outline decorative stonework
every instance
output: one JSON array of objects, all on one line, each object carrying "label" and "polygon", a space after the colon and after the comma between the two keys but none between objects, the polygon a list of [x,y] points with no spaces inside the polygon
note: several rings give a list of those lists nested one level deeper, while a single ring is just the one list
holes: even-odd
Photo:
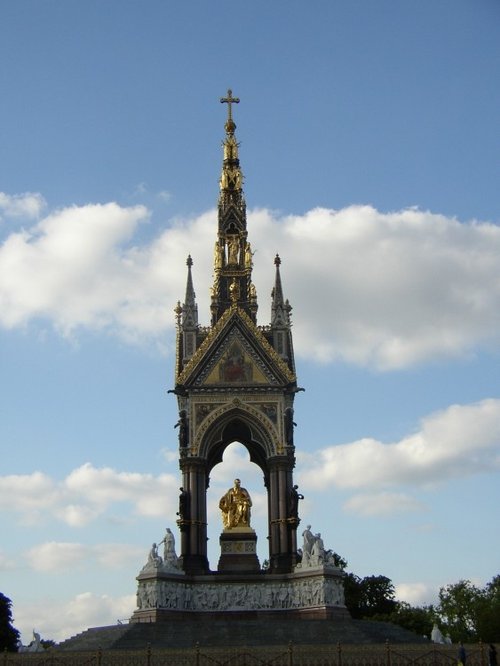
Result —
[{"label": "decorative stonework", "polygon": [[264,384],[279,385],[276,377],[269,369],[256,351],[245,339],[239,330],[235,327],[226,338],[225,344],[220,346],[213,354],[211,358],[211,363],[206,366],[194,382],[195,386],[219,384],[226,385],[233,385]]},{"label": "decorative stonework", "polygon": [[202,423],[216,407],[218,407],[222,404],[218,401],[219,402],[213,403],[205,402],[196,404],[194,407],[195,413],[195,426],[199,427]]},{"label": "decorative stonework", "polygon": [[221,542],[221,553],[228,554],[256,554],[256,542],[234,540],[230,542]]},{"label": "decorative stonework", "polygon": [[230,308],[228,308],[217,322],[212,328],[192,357],[191,357],[182,370],[176,377],[176,383],[182,385],[195,370],[208,352],[210,347],[215,341],[230,319],[236,314],[239,318],[246,326],[254,339],[273,361],[275,365],[283,375],[286,381],[292,383],[297,381],[295,375],[266,339],[262,332],[258,329],[244,310],[233,304]]},{"label": "decorative stonework", "polygon": [[316,572],[312,572],[306,577],[294,576],[271,582],[264,578],[259,582],[216,582],[209,580],[198,580],[194,583],[182,580],[176,580],[148,579],[140,580],[137,595],[137,611],[152,609],[163,609],[201,612],[274,610],[293,609],[302,610],[320,608],[345,608],[342,575],[339,571],[333,572],[320,569]]},{"label": "decorative stonework", "polygon": [[273,451],[269,454],[283,453],[283,445],[280,439],[280,436],[273,423],[262,410],[255,407],[245,399],[245,395],[240,399],[228,394],[227,401],[209,413],[195,433],[193,442],[191,448],[192,455],[198,455],[203,438],[209,427],[215,422],[221,419],[225,413],[236,408],[253,417],[262,424],[267,434],[273,436]]}]

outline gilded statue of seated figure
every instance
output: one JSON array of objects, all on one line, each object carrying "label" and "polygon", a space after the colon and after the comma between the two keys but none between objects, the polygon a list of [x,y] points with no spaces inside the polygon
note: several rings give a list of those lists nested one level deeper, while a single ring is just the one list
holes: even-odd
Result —
[{"label": "gilded statue of seated figure", "polygon": [[221,499],[219,504],[222,514],[224,528],[228,529],[243,526],[250,527],[250,511],[252,504],[250,496],[247,490],[241,487],[241,483],[239,479],[235,479],[233,487],[229,489]]}]

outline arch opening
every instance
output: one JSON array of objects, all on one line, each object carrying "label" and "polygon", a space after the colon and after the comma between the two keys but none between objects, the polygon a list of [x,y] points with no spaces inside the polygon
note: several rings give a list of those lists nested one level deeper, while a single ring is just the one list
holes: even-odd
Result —
[{"label": "arch opening", "polygon": [[222,461],[224,452],[227,446],[233,442],[239,442],[245,445],[251,460],[260,467],[265,476],[267,475],[267,460],[273,450],[273,443],[267,427],[259,421],[256,415],[240,408],[232,408],[231,410],[221,413],[210,428],[204,433],[200,446],[200,456],[207,461],[207,470],[209,475],[216,464]]},{"label": "arch opening", "polygon": [[251,526],[255,531],[258,537],[257,546],[257,552],[261,564],[269,558],[268,539],[268,505],[267,492],[264,482],[263,472],[259,465],[252,461],[247,445],[237,440],[225,444],[220,461],[214,465],[210,475],[210,484],[207,490],[207,527],[208,543],[207,554],[211,570],[216,570],[220,554],[219,538],[223,528],[221,512],[219,508],[219,500],[233,484],[235,478],[240,478],[242,486],[248,490],[252,501],[251,518]]}]

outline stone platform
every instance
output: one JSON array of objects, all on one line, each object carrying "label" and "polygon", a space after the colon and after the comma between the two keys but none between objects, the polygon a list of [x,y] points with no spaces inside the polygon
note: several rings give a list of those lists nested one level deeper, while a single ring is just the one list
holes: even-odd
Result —
[{"label": "stone platform", "polygon": [[152,649],[170,648],[189,649],[198,644],[203,647],[233,647],[286,645],[291,641],[297,645],[335,645],[339,642],[343,644],[378,644],[388,642],[396,644],[429,643],[426,639],[390,623],[356,620],[329,621],[299,618],[285,618],[277,614],[273,617],[263,616],[255,613],[232,619],[210,616],[197,616],[189,622],[185,618],[164,622],[138,623],[92,628],[63,642],[54,649],[67,651],[104,650],[141,650],[150,645]]}]

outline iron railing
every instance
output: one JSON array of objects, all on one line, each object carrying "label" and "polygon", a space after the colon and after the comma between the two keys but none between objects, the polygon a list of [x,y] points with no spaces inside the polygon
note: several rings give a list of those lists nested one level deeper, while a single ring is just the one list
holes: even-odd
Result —
[{"label": "iron railing", "polygon": [[[5,652],[0,657],[0,666],[452,666],[457,664],[458,646],[425,644],[401,644],[393,645],[388,642],[384,644],[361,645],[347,644],[327,645],[297,645],[258,647],[220,648],[210,648],[197,645],[193,649],[153,648],[149,646],[141,650],[102,650],[82,652],[64,651],[52,648],[40,653],[13,653]],[[487,647],[481,643],[466,646],[467,666],[488,666]]]}]

